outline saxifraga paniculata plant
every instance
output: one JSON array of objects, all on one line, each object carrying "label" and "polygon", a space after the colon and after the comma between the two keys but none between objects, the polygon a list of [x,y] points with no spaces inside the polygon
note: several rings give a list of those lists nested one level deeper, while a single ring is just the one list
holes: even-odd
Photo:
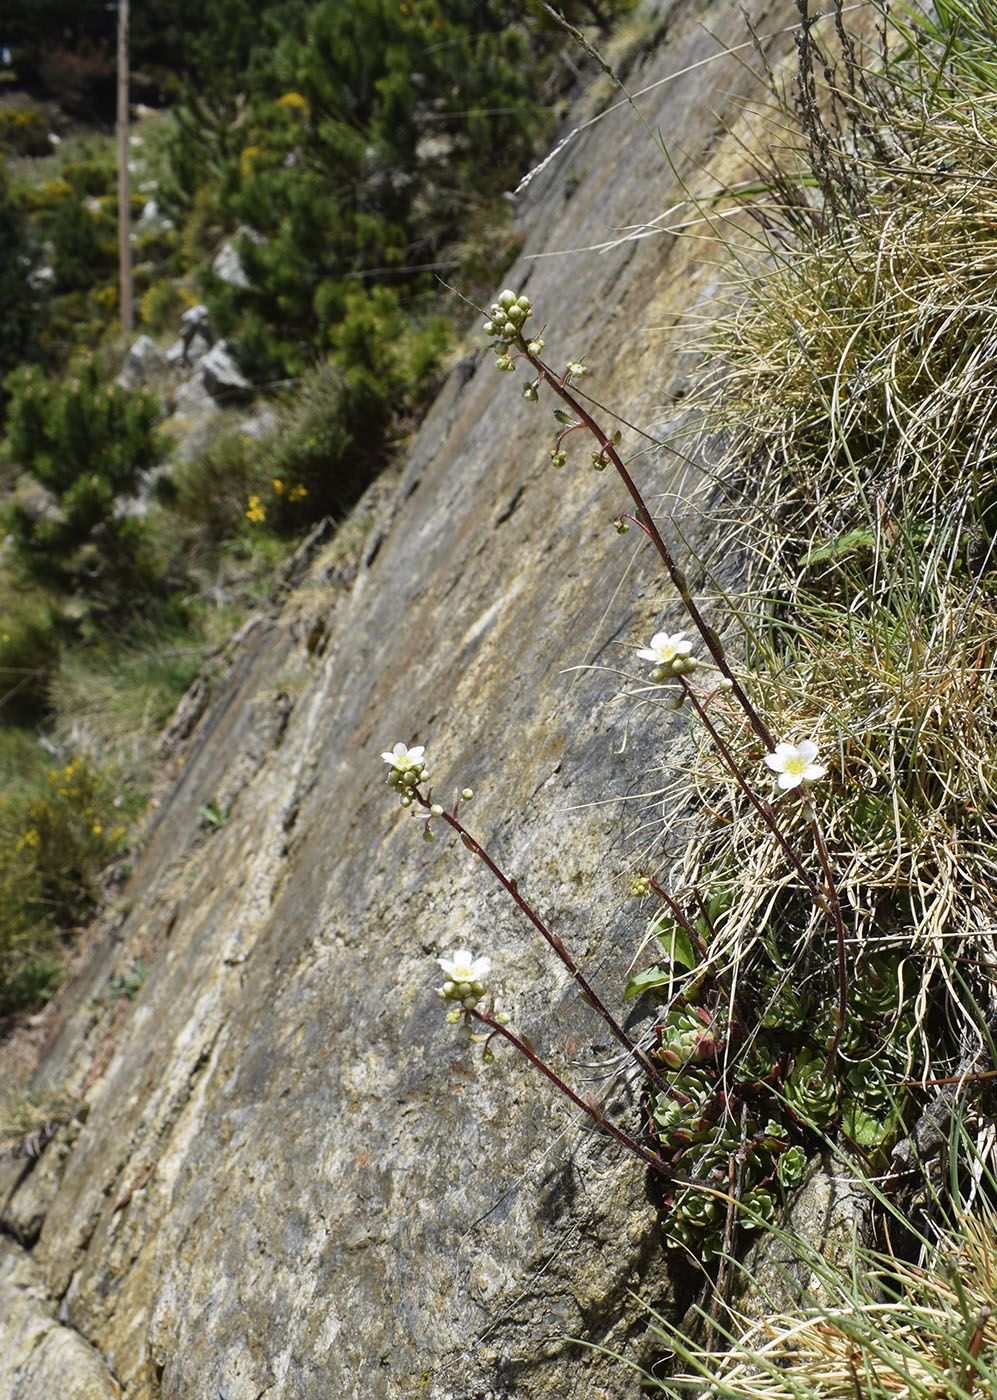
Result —
[{"label": "saxifraga paniculata plant", "polygon": [[[969,267],[972,239],[960,233],[969,275],[958,324],[971,330],[969,349],[933,370],[927,348],[958,323],[952,305],[929,292],[946,289],[943,246],[953,217],[940,199],[923,150],[957,151],[965,201],[984,200],[988,115],[967,115],[983,74],[996,76],[980,45],[909,27],[905,53],[873,63],[838,21],[841,69],[819,52],[802,4],[800,169],[767,171],[768,200],[757,217],[768,264],[739,283],[735,311],[718,339],[726,370],[714,424],[735,432],[725,488],[746,504],[744,462],[759,478],[743,518],[756,556],[773,561],[742,600],[725,599],[742,637],[735,666],[670,554],[618,449],[570,387],[586,370],[578,360],[557,374],[542,359],[544,340],[527,335],[530,300],[508,290],[491,306],[487,327],[501,372],[527,367],[526,402],[552,390],[560,399],[551,464],[563,469],[575,431],[594,436],[593,468],[615,467],[635,505],[617,528],[635,524],[650,538],[706,651],[710,688],[691,679],[699,664],[684,633],[658,633],[639,655],[655,664],[650,678],[693,712],[702,743],[698,781],[706,810],[726,814],[690,843],[677,887],[642,871],[633,892],[660,902],[651,924],[662,962],[632,979],[630,994],[651,990],[667,999],[652,1052],[623,1042],[645,1074],[648,1147],[621,1133],[529,1055],[571,1099],[666,1179],[667,1242],[707,1258],[734,1250],[739,1226],[764,1224],[820,1139],[837,1136],[865,1172],[883,1171],[931,1091],[931,1074],[972,1078],[990,1068],[979,1016],[991,1006],[994,751],[997,745],[991,666],[997,619],[987,583],[997,512],[986,493],[992,407],[987,353],[997,295],[997,268]],[[480,1002],[485,990],[449,976],[440,992],[466,1037],[517,1041]],[[392,762],[402,745],[385,756],[404,803],[455,828],[539,928],[540,920],[459,823]],[[917,232],[928,240],[908,290],[896,275],[897,253]],[[889,200],[898,150],[907,152],[906,203]],[[913,99],[924,82],[945,112],[930,123]],[[763,760],[792,797],[774,806],[764,784]],[[973,236],[997,241],[979,210]],[[941,499],[955,500],[954,512],[938,520]],[[830,92],[817,93],[816,69],[823,69]],[[560,956],[561,940],[540,928]]]}]

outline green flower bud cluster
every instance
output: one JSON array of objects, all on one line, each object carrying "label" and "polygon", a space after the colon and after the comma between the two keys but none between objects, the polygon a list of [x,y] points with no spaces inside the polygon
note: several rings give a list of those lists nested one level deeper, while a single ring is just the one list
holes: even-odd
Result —
[{"label": "green flower bud cluster", "polygon": [[647,876],[641,875],[634,878],[631,888],[631,894],[637,898],[646,898],[650,893],[650,883]]},{"label": "green flower bud cluster", "polygon": [[699,660],[693,655],[677,655],[666,664],[654,667],[650,674],[650,679],[654,684],[659,684],[680,675],[690,675],[699,667]]},{"label": "green flower bud cluster", "polygon": [[567,453],[562,449],[553,449],[550,453],[552,464],[556,469],[560,469],[565,466],[567,459]]},{"label": "green flower bud cluster", "polygon": [[[518,296],[510,288],[502,291],[489,309],[490,318],[485,325],[485,332],[492,340],[497,355],[496,366],[500,371],[507,372],[515,368],[514,361],[507,351],[514,346],[521,347],[523,342],[522,328],[526,320],[532,313],[532,304],[527,296]],[[531,343],[542,349],[542,342],[536,341]]]},{"label": "green flower bud cluster", "polygon": [[419,761],[403,768],[390,768],[385,781],[399,793],[401,804],[405,807],[411,807],[414,801],[413,792],[419,785],[429,781],[429,772],[427,766]]},{"label": "green flower bud cluster", "polygon": [[605,451],[593,451],[591,455],[594,469],[599,472],[603,471],[609,466],[610,460]]},{"label": "green flower bud cluster", "polygon": [[458,981],[448,978],[437,991],[437,995],[444,1000],[458,1003],[458,1006],[448,1013],[447,1021],[455,1023],[461,1019],[460,1008],[473,1009],[487,992],[485,984],[481,980],[465,981]]}]

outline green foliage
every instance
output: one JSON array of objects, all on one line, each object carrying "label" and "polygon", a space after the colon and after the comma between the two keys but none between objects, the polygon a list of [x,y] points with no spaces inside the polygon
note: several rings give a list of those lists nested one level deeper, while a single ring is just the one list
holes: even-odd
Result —
[{"label": "green foliage", "polygon": [[173,277],[160,277],[151,279],[141,298],[138,307],[139,319],[144,329],[154,336],[176,327],[185,308],[184,300]]},{"label": "green foliage", "polygon": [[50,123],[45,109],[36,106],[0,107],[0,150],[16,155],[32,157],[48,155],[52,146],[49,139]]},{"label": "green foliage", "polygon": [[131,621],[123,635],[107,637],[92,629],[80,645],[66,644],[48,689],[50,723],[57,733],[84,735],[87,749],[141,781],[154,759],[156,740],[182,696],[202,669],[206,637],[196,626],[171,625],[166,618],[151,626]]},{"label": "green foliage", "polygon": [[221,802],[214,797],[209,802],[198,807],[198,813],[204,823],[213,830],[219,830],[227,822],[231,808],[231,804]]},{"label": "green foliage", "polygon": [[77,361],[62,384],[52,383],[31,367],[17,371],[6,380],[11,399],[6,450],[9,457],[50,494],[46,500],[27,502],[23,490],[6,509],[6,523],[15,540],[20,560],[31,575],[67,589],[82,581],[142,579],[148,584],[156,565],[147,554],[142,520],[119,511],[120,501],[137,495],[145,473],[157,462],[163,448],[152,429],[161,412],[155,398],[143,391],[133,395],[108,382],[98,360],[86,358]]},{"label": "green foliage", "polygon": [[[16,205],[3,173],[0,168],[0,245],[4,255],[0,260],[0,324],[4,328],[0,340],[0,379],[29,356],[35,348],[41,299],[33,284],[32,275],[40,260],[37,245],[30,232],[28,221]],[[7,391],[0,389],[0,418],[7,399]]]},{"label": "green foliage", "polygon": [[783,963],[773,943],[757,950],[752,967],[741,972],[737,999],[733,999],[725,978],[701,973],[690,982],[684,963],[653,970],[647,988],[675,987],[659,1029],[660,1044],[656,1054],[670,1088],[652,1100],[652,1115],[663,1153],[676,1175],[665,1238],[672,1248],[695,1248],[701,1258],[712,1258],[724,1248],[725,1209],[717,1208],[718,1197],[679,1184],[690,1177],[721,1195],[729,1189],[729,1164],[735,1156],[741,1165],[742,1207],[750,1202],[754,1219],[739,1217],[740,1228],[755,1228],[773,1213],[780,1187],[793,1184],[802,1173],[807,1154],[839,1126],[871,1163],[880,1160],[912,1118],[913,1095],[898,1086],[914,1077],[906,1048],[913,1036],[914,1018],[905,1004],[903,956],[895,952],[871,959],[853,980],[839,1058],[833,1073],[828,1070],[828,1049],[835,1036],[833,988],[825,964],[804,969]]},{"label": "green foliage", "polygon": [[257,460],[258,444],[245,434],[227,434],[218,438],[196,457],[174,465],[160,490],[167,511],[189,535],[198,537],[212,549],[243,534],[246,525],[245,514],[250,495],[264,488],[265,477]]},{"label": "green foliage", "polygon": [[58,959],[53,957],[58,935],[72,932],[90,915],[96,901],[99,873],[121,846],[126,831],[119,810],[114,806],[115,791],[108,777],[78,758],[48,772],[40,781],[0,797],[0,846],[5,854],[0,869],[0,1013],[45,999],[58,983]]},{"label": "green foliage", "polygon": [[35,590],[9,589],[0,608],[0,716],[7,724],[34,717],[47,707],[49,686],[59,655],[59,632],[58,619],[45,593]]},{"label": "green foliage", "polygon": [[299,390],[283,409],[281,430],[264,445],[263,457],[268,469],[267,520],[276,530],[287,530],[328,513],[343,514],[382,464],[385,438],[395,415],[424,403],[436,387],[436,369],[446,341],[446,327],[438,319],[422,327],[402,315],[395,295],[382,287],[369,293],[354,290],[333,339],[337,349],[316,369],[306,376]]},{"label": "green foliage", "polygon": [[149,969],[146,963],[140,959],[136,959],[123,972],[114,974],[109,981],[104,997],[105,1002],[112,1005],[123,1000],[132,1000],[141,988],[148,974]]},{"label": "green foliage", "polygon": [[114,166],[86,161],[65,167],[61,177],[66,187],[65,196],[55,199],[37,220],[39,235],[48,239],[52,246],[53,291],[58,294],[76,291],[88,291],[101,281],[117,275],[117,209]]},{"label": "green foliage", "polygon": [[419,287],[422,265],[436,260],[467,226],[469,211],[523,168],[546,122],[538,100],[549,65],[551,42],[529,37],[520,2],[441,4],[431,0],[401,5],[374,0],[345,7],[336,0],[321,0],[297,11],[265,11],[246,79],[249,107],[234,149],[231,113],[210,115],[198,98],[199,128],[182,118],[175,156],[174,200],[189,203],[209,179],[218,181],[217,204],[229,223],[254,230],[238,246],[251,286],[245,289],[214,282],[207,288],[208,303],[223,334],[235,334],[247,365],[258,378],[298,374],[316,353],[336,349],[337,327],[350,316],[358,282],[381,279]]}]

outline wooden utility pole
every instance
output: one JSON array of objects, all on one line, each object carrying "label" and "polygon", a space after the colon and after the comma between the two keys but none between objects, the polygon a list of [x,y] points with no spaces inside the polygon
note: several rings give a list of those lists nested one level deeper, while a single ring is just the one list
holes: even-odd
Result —
[{"label": "wooden utility pole", "polygon": [[129,172],[129,68],[128,45],[129,0],[118,0],[117,95],[117,117],[118,191],[120,320],[123,332],[130,337],[133,329],[133,306]]}]

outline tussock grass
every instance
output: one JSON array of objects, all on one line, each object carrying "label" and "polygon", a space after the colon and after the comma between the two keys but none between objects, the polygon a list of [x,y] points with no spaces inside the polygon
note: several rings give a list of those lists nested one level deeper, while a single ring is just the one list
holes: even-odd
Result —
[{"label": "tussock grass", "polygon": [[[720,1345],[697,1346],[656,1316],[653,1328],[676,1358],[677,1372],[667,1383],[648,1380],[651,1388],[675,1395],[706,1394],[719,1400],[908,1400],[924,1397],[962,1399],[993,1394],[997,1375],[997,1215],[994,1208],[993,1133],[982,1120],[957,1113],[951,1125],[948,1145],[955,1168],[945,1194],[955,1203],[947,1207],[936,1190],[917,1211],[904,1210],[887,1195],[876,1192],[882,1244],[875,1249],[855,1248],[853,1258],[829,1263],[816,1244],[781,1237],[812,1280],[800,1309],[748,1315],[730,1309],[712,1335],[723,1339]],[[750,1287],[753,1275],[745,1269],[743,1281]]]},{"label": "tussock grass", "polygon": [[[745,641],[743,682],[777,740],[815,739],[831,773],[810,795],[826,836],[855,964],[882,948],[899,949],[917,971],[916,1008],[926,1075],[933,1058],[925,1023],[938,1006],[964,1042],[978,1013],[955,988],[952,967],[959,965],[985,1008],[997,946],[997,702],[994,681],[997,602],[997,4],[984,0],[892,15],[876,5],[878,37],[866,44],[850,33],[840,5],[822,40],[809,26],[799,39],[799,74],[791,95],[771,76],[780,116],[756,183],[719,224],[739,241],[738,273],[712,351],[715,370],[699,404],[728,447],[722,474],[748,507],[732,530],[750,563],[746,594],[723,600]],[[712,951],[730,966],[749,968],[754,947],[776,939],[785,957],[815,961],[829,928],[708,741],[703,741],[695,777],[704,806],[715,818],[684,853],[683,888],[734,893]],[[749,783],[767,789],[762,747],[721,696],[709,706]],[[802,851],[813,849],[802,807],[785,796],[777,801],[779,817]]]}]

